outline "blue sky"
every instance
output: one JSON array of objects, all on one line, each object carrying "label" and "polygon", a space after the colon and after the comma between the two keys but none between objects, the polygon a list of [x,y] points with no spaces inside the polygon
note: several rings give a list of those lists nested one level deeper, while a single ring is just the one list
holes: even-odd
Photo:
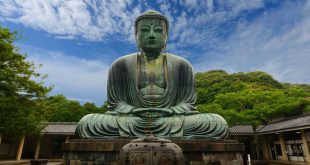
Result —
[{"label": "blue sky", "polygon": [[189,60],[193,65],[195,72],[200,72],[215,69],[223,69],[230,73],[256,71],[258,70],[268,72],[278,80],[283,82],[298,83],[310,83],[310,1],[306,0],[202,0],[173,0],[169,1],[161,0],[152,1],[122,0],[40,0],[0,0],[0,25],[19,32],[24,38],[14,43],[24,52],[28,55],[27,59],[43,65],[38,71],[49,76],[45,81],[45,85],[53,85],[54,89],[50,94],[63,94],[70,99],[82,102],[89,101],[101,105],[106,99],[106,87],[107,73],[110,65],[116,58],[136,51],[133,23],[136,17],[148,9],[155,9],[167,16],[170,22],[169,39],[167,51],[181,56]]}]

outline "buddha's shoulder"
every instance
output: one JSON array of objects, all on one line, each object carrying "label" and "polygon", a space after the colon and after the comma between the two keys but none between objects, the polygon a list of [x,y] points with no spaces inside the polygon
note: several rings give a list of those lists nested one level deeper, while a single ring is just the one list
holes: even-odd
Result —
[{"label": "buddha's shoulder", "polygon": [[171,53],[167,53],[167,57],[171,59],[176,62],[177,61],[182,64],[189,65],[191,65],[189,61],[182,57]]},{"label": "buddha's shoulder", "polygon": [[128,54],[120,57],[115,60],[112,64],[113,65],[123,65],[123,64],[135,59],[136,59],[137,55],[137,53],[130,53],[132,54]]}]

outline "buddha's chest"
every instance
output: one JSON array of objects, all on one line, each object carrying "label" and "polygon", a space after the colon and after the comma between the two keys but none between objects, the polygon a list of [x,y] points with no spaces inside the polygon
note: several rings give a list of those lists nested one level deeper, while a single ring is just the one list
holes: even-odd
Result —
[{"label": "buddha's chest", "polygon": [[138,73],[138,88],[141,93],[146,96],[152,96],[159,95],[163,94],[166,88],[167,74],[167,69],[166,64],[163,59],[158,59],[157,61],[151,62],[143,62],[139,63],[139,66],[137,71]]},{"label": "buddha's chest", "polygon": [[165,86],[165,79],[164,70],[163,66],[144,66],[146,67],[142,67],[139,72],[139,85],[140,87],[144,87],[148,85],[155,85],[159,87],[164,88]]}]

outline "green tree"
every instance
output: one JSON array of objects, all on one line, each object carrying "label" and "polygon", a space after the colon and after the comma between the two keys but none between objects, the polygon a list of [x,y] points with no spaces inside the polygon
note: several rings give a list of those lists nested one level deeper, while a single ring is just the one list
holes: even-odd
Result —
[{"label": "green tree", "polygon": [[108,111],[108,103],[106,100],[103,105],[100,107],[99,106],[99,111],[100,113],[104,113],[104,112]]},{"label": "green tree", "polygon": [[216,70],[203,73],[197,73],[196,78],[197,82],[198,110],[202,112],[217,113],[223,116],[227,120],[229,124],[246,123],[256,125],[260,124],[262,122],[267,122],[272,118],[279,116],[286,116],[298,115],[310,110],[310,100],[305,98],[310,97],[310,92],[305,90],[306,85],[303,85],[303,88],[297,85],[284,84],[277,81],[270,75],[266,73],[258,71],[256,72],[229,74],[221,70]]},{"label": "green tree", "polygon": [[105,103],[102,107],[98,107],[93,103],[87,102],[83,105],[81,105],[78,101],[72,100],[67,99],[65,96],[61,95],[54,95],[56,96],[51,96],[44,100],[44,109],[46,116],[47,114],[46,119],[51,122],[77,122],[84,116],[91,113],[104,113],[107,109],[107,107]]},{"label": "green tree", "polygon": [[7,29],[0,26],[0,122],[0,133],[11,135],[26,135],[38,133],[41,129],[42,113],[40,106],[42,101],[50,90],[48,87],[44,87],[42,82],[39,83],[33,79],[41,80],[45,77],[35,71],[36,67],[34,63],[26,60],[26,55],[19,53],[19,49],[12,44],[17,38],[17,32],[11,32]]},{"label": "green tree", "polygon": [[90,102],[87,102],[83,105],[84,113],[88,113],[86,114],[91,113],[100,113],[100,110],[95,104]]},{"label": "green tree", "polygon": [[44,100],[44,109],[47,115],[47,120],[53,122],[74,122],[79,121],[80,118],[85,114],[82,107],[78,101],[68,100],[65,96],[61,95],[54,95],[56,96],[51,96]]},{"label": "green tree", "polygon": [[214,101],[216,95],[220,93],[225,93],[237,91],[238,91],[244,88],[243,84],[238,81],[234,81],[230,75],[224,71],[222,70],[214,70],[203,73],[197,73],[196,75],[197,99],[197,104],[210,103]]}]

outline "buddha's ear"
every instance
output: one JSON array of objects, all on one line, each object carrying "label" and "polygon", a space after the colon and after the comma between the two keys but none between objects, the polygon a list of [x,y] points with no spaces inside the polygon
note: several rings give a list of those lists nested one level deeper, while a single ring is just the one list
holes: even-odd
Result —
[{"label": "buddha's ear", "polygon": [[139,40],[139,35],[137,31],[135,37],[138,50],[142,49],[141,48]]},{"label": "buddha's ear", "polygon": [[166,47],[168,40],[168,29],[166,25],[165,26],[166,22],[164,22],[164,27],[165,31],[164,29],[165,33],[165,41],[164,46],[166,49]]},{"label": "buddha's ear", "polygon": [[166,49],[168,40],[168,33],[166,31],[165,39],[164,48],[162,49]]},{"label": "buddha's ear", "polygon": [[165,37],[164,49],[163,47],[164,51],[165,50],[167,46],[167,39],[169,38]]}]

